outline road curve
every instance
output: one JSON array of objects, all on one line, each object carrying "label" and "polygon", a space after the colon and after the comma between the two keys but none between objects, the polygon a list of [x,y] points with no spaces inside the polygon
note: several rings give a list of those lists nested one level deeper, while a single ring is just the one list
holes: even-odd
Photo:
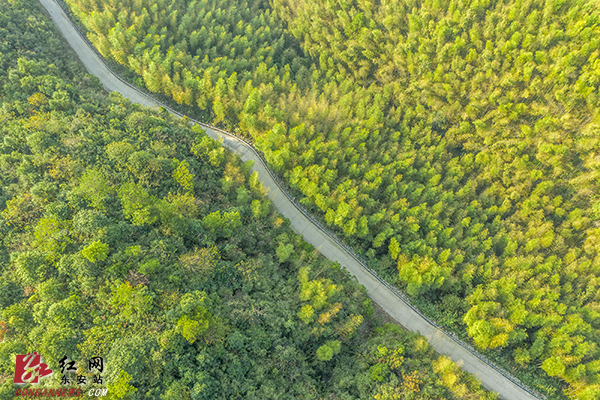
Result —
[{"label": "road curve", "polygon": [[[229,134],[205,124],[201,124],[208,135],[217,140],[222,141],[224,146],[238,155],[243,161],[254,160],[254,168],[259,174],[260,180],[267,189],[267,197],[273,202],[280,214],[289,219],[291,227],[328,259],[338,262],[366,288],[369,296],[400,324],[412,331],[425,336],[434,349],[438,352],[446,355],[459,364],[464,370],[473,374],[481,380],[484,387],[499,394],[499,398],[507,400],[532,400],[538,398],[495,368],[489,365],[425,318],[368,270],[333,238],[316,225],[298,208],[292,203],[273,178],[263,161],[251,146]],[[158,109],[160,103],[118,78],[80,35],[60,6],[53,0],[39,0],[50,16],[53,22],[75,51],[89,73],[98,77],[107,91],[116,91],[135,103]],[[182,115],[165,107],[178,116]]]}]

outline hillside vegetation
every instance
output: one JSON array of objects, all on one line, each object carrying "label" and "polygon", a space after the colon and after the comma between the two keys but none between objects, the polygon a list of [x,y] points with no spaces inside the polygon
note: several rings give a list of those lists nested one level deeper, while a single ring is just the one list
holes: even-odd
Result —
[{"label": "hillside vegetation", "polygon": [[96,356],[105,357],[104,383],[112,399],[175,400],[206,399],[344,399],[495,398],[449,359],[434,352],[424,338],[379,322],[363,289],[336,265],[323,259],[290,228],[265,197],[257,175],[199,129],[166,114],[136,107],[115,93],[107,97],[97,80],[87,75],[44,16],[36,0],[12,0],[0,4],[0,58],[0,399],[13,399],[15,392],[13,381],[16,355],[37,351],[56,373],[32,388],[61,387],[59,360],[65,356],[79,364],[77,374],[86,376],[85,361]]},{"label": "hillside vegetation", "polygon": [[[195,107],[212,121],[252,137],[275,171],[282,173],[306,206],[321,217],[371,262],[381,275],[400,286],[422,303],[434,303],[440,323],[464,331],[481,350],[498,349],[527,375],[537,368],[565,383],[564,394],[584,399],[600,397],[600,256],[599,155],[600,13],[594,1],[572,0],[536,2],[515,0],[435,1],[359,1],[285,0],[238,2],[165,0],[125,2],[67,0],[102,54],[130,68],[150,90],[170,96],[178,103]],[[534,377],[528,382],[555,397],[561,394]]]}]

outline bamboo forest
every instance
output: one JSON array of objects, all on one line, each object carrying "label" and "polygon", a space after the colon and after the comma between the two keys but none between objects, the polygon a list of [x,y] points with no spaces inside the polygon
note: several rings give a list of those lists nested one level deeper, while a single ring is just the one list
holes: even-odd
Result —
[{"label": "bamboo forest", "polygon": [[[594,0],[62,0],[60,4],[94,47],[123,78],[188,116],[231,132],[251,142],[301,205],[349,247],[388,284],[405,293],[420,311],[547,399],[600,400],[600,8]],[[424,337],[404,329],[368,297],[368,292],[337,263],[328,261],[277,213],[255,171],[187,120],[133,104],[116,93],[109,93],[86,71],[37,0],[0,0],[0,399],[13,399],[15,356],[38,351],[56,372],[64,355],[75,361],[104,357],[106,386],[114,399],[493,399],[497,397],[447,356],[436,353]],[[61,386],[59,373],[40,381],[49,388]]]}]

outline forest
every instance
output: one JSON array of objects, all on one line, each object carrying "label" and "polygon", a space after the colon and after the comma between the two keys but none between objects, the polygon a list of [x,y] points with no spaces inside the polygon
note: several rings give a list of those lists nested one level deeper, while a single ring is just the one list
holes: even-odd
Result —
[{"label": "forest", "polygon": [[600,9],[591,0],[378,0],[255,0],[251,1],[177,0],[65,0],[98,50],[108,59],[133,72],[133,81],[153,92],[168,97],[197,116],[250,138],[305,205],[367,260],[379,274],[408,293],[440,323],[468,339],[483,352],[498,359],[530,385],[554,398],[600,399],[600,189]]},{"label": "forest", "polygon": [[[81,362],[92,357],[105,357],[105,386],[111,399],[155,399],[160,400],[374,398],[379,400],[435,398],[454,399],[496,399],[447,357],[435,353],[424,338],[386,322],[386,316],[374,308],[363,287],[292,232],[287,221],[273,209],[255,172],[199,129],[162,111],[153,111],[134,105],[117,94],[106,94],[97,79],[88,75],[35,0],[8,0],[0,4],[0,399],[12,399],[16,391],[13,382],[16,355],[38,351],[52,370],[60,370],[59,361],[65,356],[77,363],[76,375],[87,376]],[[65,387],[57,373],[30,387]],[[68,387],[83,387],[73,381]]]}]

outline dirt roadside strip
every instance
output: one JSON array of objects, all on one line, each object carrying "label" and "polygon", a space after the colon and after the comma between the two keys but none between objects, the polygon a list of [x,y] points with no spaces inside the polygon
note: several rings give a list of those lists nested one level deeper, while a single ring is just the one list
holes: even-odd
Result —
[{"label": "dirt roadside strip", "polygon": [[[474,352],[437,327],[411,306],[390,287],[378,278],[341,244],[334,237],[327,233],[308,215],[297,207],[281,188],[267,168],[263,160],[249,144],[231,134],[204,124],[200,124],[213,139],[221,141],[225,147],[238,155],[243,161],[254,160],[254,169],[259,173],[260,180],[268,191],[267,197],[272,201],[280,213],[290,220],[291,227],[328,259],[338,262],[366,288],[370,297],[401,325],[426,337],[429,342],[436,351],[447,356],[461,365],[462,369],[477,376],[487,389],[498,393],[501,399],[510,400],[526,400],[539,398],[505,372],[491,365]],[[53,22],[75,51],[89,73],[97,77],[108,92],[116,91],[133,102],[152,108],[164,106],[146,94],[128,84],[114,74],[81,36],[62,9],[54,0],[39,0],[51,17]],[[179,118],[182,114],[165,107]]]}]

